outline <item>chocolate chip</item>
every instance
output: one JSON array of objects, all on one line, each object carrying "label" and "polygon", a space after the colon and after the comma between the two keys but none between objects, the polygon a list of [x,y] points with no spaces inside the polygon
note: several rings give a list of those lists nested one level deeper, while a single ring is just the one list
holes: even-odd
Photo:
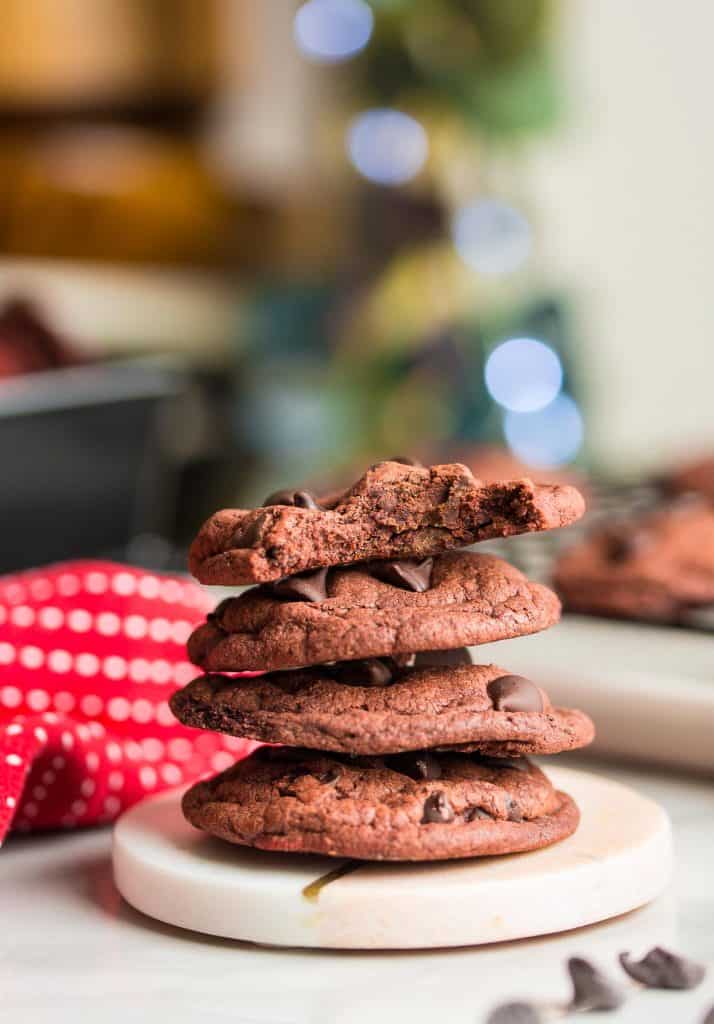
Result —
[{"label": "chocolate chip", "polygon": [[320,603],[327,599],[327,577],[328,569],[324,567],[316,570],[311,570],[287,577],[266,586],[267,592],[279,597],[294,601],[306,601]]},{"label": "chocolate chip", "polygon": [[422,560],[411,559],[379,561],[371,563],[369,569],[373,576],[383,581],[399,587],[417,592],[425,591],[430,588],[433,563],[433,558],[429,557]]},{"label": "chocolate chip", "polygon": [[585,959],[578,957],[568,959],[567,967],[573,986],[573,997],[568,1009],[584,1011],[614,1010],[620,1007],[624,1001],[622,993],[593,965]]},{"label": "chocolate chip", "polygon": [[423,811],[422,824],[429,823],[448,823],[454,820],[454,813],[444,791],[436,791],[427,798],[424,804]]},{"label": "chocolate chip", "polygon": [[653,947],[639,963],[631,960],[629,953],[620,953],[619,960],[626,973],[635,980],[650,988],[669,989],[691,989],[700,984],[706,973],[706,968],[702,965],[672,953],[660,947]]},{"label": "chocolate chip", "polygon": [[337,680],[347,685],[374,687],[384,687],[389,685],[393,680],[395,673],[395,667],[390,663],[390,659],[370,658],[336,663],[332,668],[332,673]]},{"label": "chocolate chip", "polygon": [[522,1002],[512,1002],[503,1004],[492,1011],[487,1019],[486,1024],[540,1024],[542,1018],[536,1009],[532,1005]]},{"label": "chocolate chip", "polygon": [[322,785],[333,786],[338,782],[342,775],[341,769],[332,767],[318,776],[318,780]]},{"label": "chocolate chip", "polygon": [[508,820],[514,822],[523,822],[523,814],[520,806],[514,799],[510,799],[507,806],[508,816]]},{"label": "chocolate chip", "polygon": [[429,752],[409,752],[397,755],[390,759],[389,766],[415,780],[436,780],[442,776],[441,766],[437,758]]},{"label": "chocolate chip", "polygon": [[322,510],[322,506],[317,501],[314,495],[310,492],[306,490],[296,490],[284,489],[273,493],[264,500],[262,507],[277,506],[292,506],[312,510]]},{"label": "chocolate chip", "polygon": [[490,681],[487,686],[487,692],[495,710],[507,712],[539,712],[543,710],[543,702],[540,692],[533,682],[524,677],[516,675],[506,675]]},{"label": "chocolate chip", "polygon": [[467,648],[463,647],[449,650],[420,652],[416,654],[414,662],[414,667],[418,668],[437,667],[456,667],[473,664],[471,654]]},{"label": "chocolate chip", "polygon": [[480,807],[469,807],[464,813],[464,821],[468,823],[474,820],[480,819],[495,820],[493,816]]},{"label": "chocolate chip", "polygon": [[247,527],[239,529],[234,535],[230,546],[237,548],[251,548],[262,538],[263,528],[268,521],[268,516],[263,514],[256,517]]}]

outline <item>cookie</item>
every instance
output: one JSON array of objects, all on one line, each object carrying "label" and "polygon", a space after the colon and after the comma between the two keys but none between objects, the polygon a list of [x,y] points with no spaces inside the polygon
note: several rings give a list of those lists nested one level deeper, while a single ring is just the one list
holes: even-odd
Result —
[{"label": "cookie", "polygon": [[269,496],[267,506],[253,510],[222,510],[206,521],[190,549],[189,566],[194,576],[205,584],[235,585],[273,581],[308,570],[373,559],[412,558],[420,560],[452,548],[487,539],[565,526],[582,516],[585,503],[576,488],[534,484],[528,479],[487,484],[475,479],[467,467],[458,464],[424,467],[385,461],[370,468],[350,490],[331,499],[329,508],[305,491],[288,491]]},{"label": "cookie", "polygon": [[173,695],[170,704],[175,715],[183,724],[266,742],[362,755],[383,755],[424,748],[456,746],[497,756],[552,754],[586,745],[594,736],[593,724],[583,711],[553,708],[546,694],[533,683],[492,665],[472,665],[398,668],[392,661],[374,659],[246,678],[211,675],[201,677]]},{"label": "cookie", "polygon": [[369,860],[424,861],[509,853],[537,849],[564,838],[575,831],[580,816],[570,796],[554,790],[546,775],[525,759],[502,763],[472,755],[420,753],[384,758],[352,758],[306,750],[263,748],[216,777],[193,786],[183,797],[183,812],[190,824],[230,842],[273,851],[300,852]]},{"label": "cookie", "polygon": [[530,582],[520,571],[494,556],[469,552],[451,552],[435,557],[425,572],[424,562],[415,562],[405,570],[402,562],[358,565],[290,579],[277,586],[254,588],[219,605],[209,622],[195,629],[188,642],[189,657],[195,664],[209,671],[255,671],[297,668],[328,662],[461,647],[537,632],[559,621],[560,607],[557,597],[543,585]]},{"label": "cookie", "polygon": [[556,567],[555,583],[569,610],[586,613],[672,623],[686,622],[691,617],[711,609],[714,615],[714,508],[703,499],[682,499],[640,518],[599,529],[587,539],[565,553]]}]

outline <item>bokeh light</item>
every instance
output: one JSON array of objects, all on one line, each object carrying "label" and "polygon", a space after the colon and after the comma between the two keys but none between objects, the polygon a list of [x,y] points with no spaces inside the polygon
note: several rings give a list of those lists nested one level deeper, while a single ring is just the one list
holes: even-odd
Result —
[{"label": "bokeh light", "polygon": [[363,0],[309,0],[297,10],[294,21],[294,37],[301,52],[312,60],[323,63],[338,63],[352,57],[365,47],[372,33],[374,19],[370,6]]},{"label": "bokeh light", "polygon": [[548,346],[532,338],[516,338],[504,342],[492,351],[487,360],[484,373],[487,390],[495,401],[509,411],[524,413],[537,411],[549,405],[562,389],[563,372],[560,360],[556,352]]},{"label": "bokeh light", "polygon": [[428,150],[427,136],[421,124],[409,115],[394,109],[385,108],[368,110],[356,116],[349,125],[347,136],[347,148],[350,159],[357,170],[367,179],[378,184],[394,186],[403,184],[414,178],[425,162]]},{"label": "bokeh light", "polygon": [[473,269],[483,274],[492,275],[511,273],[520,268],[528,259],[532,245],[532,232],[528,221],[518,210],[499,200],[490,198],[483,198],[462,207],[454,214],[451,227],[454,244],[461,258]]},{"label": "bokeh light", "polygon": [[584,431],[582,416],[575,401],[568,395],[562,392],[550,405],[536,412],[520,413],[509,411],[504,416],[504,431],[509,447],[516,456],[534,467],[555,467],[571,461],[577,454],[582,444]]}]

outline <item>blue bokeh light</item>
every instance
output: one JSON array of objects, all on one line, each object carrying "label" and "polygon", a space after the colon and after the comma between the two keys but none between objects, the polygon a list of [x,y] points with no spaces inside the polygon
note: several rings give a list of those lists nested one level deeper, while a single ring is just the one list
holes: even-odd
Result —
[{"label": "blue bokeh light", "polygon": [[562,365],[556,352],[548,346],[532,338],[516,338],[504,342],[492,351],[487,360],[484,372],[486,388],[493,399],[507,410],[523,413],[536,411],[549,405],[560,392],[563,381]]},{"label": "blue bokeh light", "polygon": [[310,59],[322,63],[337,63],[349,59],[364,48],[371,37],[374,20],[371,8],[364,0],[309,0],[297,10],[294,20],[294,38],[301,52]]},{"label": "blue bokeh light", "polygon": [[532,246],[532,231],[527,219],[518,210],[498,199],[483,198],[459,208],[454,215],[451,226],[452,239],[460,256],[469,267],[483,274],[492,275],[511,273],[520,268],[528,259]]},{"label": "blue bokeh light", "polygon": [[374,183],[391,186],[401,185],[415,177],[425,162],[428,151],[427,136],[421,124],[406,113],[391,108],[379,108],[366,111],[356,116],[349,125],[347,136],[347,150],[351,161],[360,174]]},{"label": "blue bokeh light", "polygon": [[550,405],[536,412],[522,413],[508,411],[504,417],[504,433],[509,446],[513,453],[529,465],[546,468],[558,466],[571,461],[577,454],[582,444],[584,433],[582,416],[574,399],[562,392]]}]

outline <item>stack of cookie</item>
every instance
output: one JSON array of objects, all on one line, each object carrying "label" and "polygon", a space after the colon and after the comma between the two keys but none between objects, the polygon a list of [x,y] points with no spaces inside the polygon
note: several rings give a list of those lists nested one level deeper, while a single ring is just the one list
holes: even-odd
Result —
[{"label": "stack of cookie", "polygon": [[462,464],[422,467],[398,459],[372,466],[350,491],[321,500],[302,490],[272,494],[261,509],[220,511],[203,526],[191,550],[190,569],[203,584],[258,585],[221,603],[189,640],[189,658],[207,673],[173,696],[172,709],[182,723],[284,746],[266,746],[216,777],[193,786],[184,797],[183,812],[192,825],[232,842],[269,850],[307,852],[374,860],[433,860],[531,850],[564,838],[577,828],[578,809],[525,755],[554,753],[586,745],[594,735],[591,721],[580,711],[553,707],[542,688],[495,665],[473,664],[466,646],[528,634],[554,625],[561,611],[556,595],[495,556],[456,549],[482,540],[568,525],[583,513],[583,500],[573,487],[537,485],[528,480],[483,484]]}]

